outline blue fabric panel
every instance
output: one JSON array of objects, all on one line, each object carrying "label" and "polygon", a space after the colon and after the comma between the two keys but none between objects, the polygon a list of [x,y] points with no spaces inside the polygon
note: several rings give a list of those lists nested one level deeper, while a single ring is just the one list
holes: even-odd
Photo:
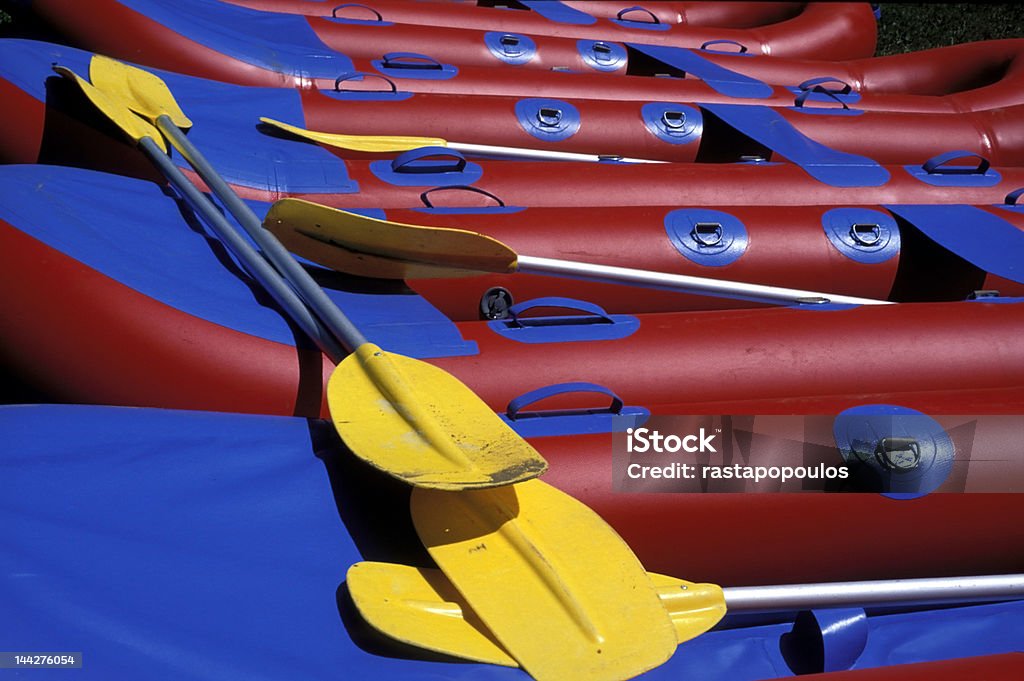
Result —
[{"label": "blue fabric panel", "polygon": [[239,60],[272,71],[307,78],[333,78],[354,68],[351,59],[329,48],[321,42],[303,16],[253,10],[226,3],[207,0],[117,0],[123,5],[162,24],[171,30],[200,44]]},{"label": "blue fabric panel", "polygon": [[719,94],[736,98],[764,98],[772,96],[773,92],[772,86],[748,76],[734,72],[707,60],[694,50],[668,46],[627,43],[627,46],[668,65],[681,70],[704,81]]},{"label": "blue fabric panel", "polygon": [[586,64],[593,69],[600,71],[616,71],[627,63],[628,56],[626,49],[618,43],[585,39],[579,39],[577,43],[577,50]]},{"label": "blue fabric panel", "polygon": [[557,23],[580,25],[591,25],[597,22],[596,18],[590,15],[559,2],[550,0],[520,0],[520,3],[550,21]]},{"label": "blue fabric panel", "polygon": [[[832,208],[822,215],[823,229],[830,242],[840,253],[854,261],[869,264],[882,263],[898,255],[900,251],[901,243],[898,225],[891,215],[872,209],[861,207]],[[877,233],[862,234],[855,232],[854,225],[878,225]]]},{"label": "blue fabric panel", "polygon": [[[5,528],[4,551],[0,552],[0,637],[11,650],[82,650],[85,664],[72,675],[84,681],[116,679],[218,680],[375,678],[382,681],[429,678],[516,681],[526,678],[518,669],[411,659],[408,652],[381,654],[368,645],[359,619],[338,613],[347,609],[340,591],[346,569],[357,560],[423,561],[405,512],[384,519],[368,511],[366,503],[382,498],[370,511],[405,505],[399,494],[348,461],[327,423],[294,418],[145,409],[49,405],[0,408],[0,527]],[[1010,652],[1024,649],[1024,600],[1011,603],[867,616],[867,641],[853,669]],[[642,677],[653,680],[750,681],[795,675],[789,665],[813,646],[791,646],[786,658],[781,641],[794,629],[790,622],[715,630],[682,644],[668,662]],[[56,679],[67,674],[36,671],[31,678]]]},{"label": "blue fabric panel", "polygon": [[[258,129],[260,116],[270,117],[302,127],[306,125],[298,91],[282,88],[262,88],[239,86],[142,67],[163,79],[195,125],[188,133],[189,138],[228,181],[236,185],[271,191],[323,193],[353,193],[358,191],[358,184],[349,178],[344,161],[316,145],[263,133]],[[81,50],[31,41],[1,40],[0,45],[0,75],[45,102],[45,80],[50,77],[59,78],[52,70],[51,64],[56,62],[87,78],[92,54]],[[179,167],[188,168],[188,163],[175,150],[171,156]]]},{"label": "blue fabric panel", "polygon": [[518,34],[492,31],[485,34],[484,41],[490,52],[498,59],[509,64],[518,65],[530,62],[536,55],[536,44],[529,36]]},{"label": "blue fabric panel", "polygon": [[[878,492],[895,499],[913,499],[927,494],[938,488],[951,473],[956,453],[952,440],[939,423],[929,416],[918,411],[897,405],[874,404],[857,406],[846,410],[836,416],[833,428],[835,440],[851,472],[852,482],[858,490]],[[916,444],[909,448],[894,448],[887,453],[879,448],[879,442],[889,438],[911,438]]]},{"label": "blue fabric panel", "polygon": [[[0,639],[14,650],[35,651],[58,649],[84,652],[84,668],[72,672],[77,679],[417,679],[438,675],[455,679],[522,679],[521,672],[471,664],[447,664],[382,657],[358,648],[340,615],[338,591],[349,565],[363,558],[351,534],[393,532],[386,524],[340,514],[319,448],[325,445],[304,419],[71,406],[0,408],[0,429],[6,443],[0,454],[0,524],[5,530],[5,548],[0,554],[0,600],[4,605]],[[33,672],[33,679],[57,679],[67,672]]]},{"label": "blue fabric panel", "polygon": [[717,116],[733,128],[780,154],[799,166],[818,181],[834,186],[842,187],[883,186],[890,178],[889,171],[876,162],[865,157],[834,150],[803,135],[775,110],[762,106],[723,104],[701,104],[703,108]]},{"label": "blue fabric panel", "polygon": [[[78,169],[32,165],[0,167],[0,218],[28,235],[143,294],[200,319],[247,334],[285,344],[294,344],[296,332],[259,287],[238,269],[238,265],[185,209],[186,219],[178,205],[156,185],[143,181]],[[403,287],[330,274],[334,288],[327,288],[328,294],[371,340],[391,351],[418,357],[476,354],[476,343],[467,343],[452,323],[424,299]],[[263,216],[270,205],[250,201],[257,215]]]},{"label": "blue fabric panel", "polygon": [[984,271],[1012,280],[1018,283],[1024,283],[1024,233],[1012,224],[985,210],[973,206],[959,205],[885,205],[887,209],[909,222],[933,241]]},{"label": "blue fabric panel", "polygon": [[46,101],[45,81],[48,77],[61,78],[52,69],[52,64],[57,63],[69,68],[80,75],[87,76],[89,64],[92,54],[81,50],[43,42],[15,39],[1,39],[0,44],[0,78],[13,84],[40,101]]},{"label": "blue fabric panel", "polygon": [[[262,132],[259,117],[267,117],[305,128],[305,120],[299,93],[294,89],[245,87],[168,73],[162,77],[195,125],[188,133],[189,138],[225,179],[237,185],[275,192],[290,193],[357,193],[359,184],[350,178],[344,161],[318,145],[287,136]],[[190,168],[188,162],[176,151],[172,151],[172,158],[179,167]]]}]

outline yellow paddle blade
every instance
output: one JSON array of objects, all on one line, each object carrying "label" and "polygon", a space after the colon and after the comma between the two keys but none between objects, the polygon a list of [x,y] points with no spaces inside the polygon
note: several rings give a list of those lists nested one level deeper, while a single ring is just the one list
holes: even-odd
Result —
[{"label": "yellow paddle blade", "polygon": [[166,153],[167,148],[159,131],[151,125],[136,115],[119,101],[110,97],[66,67],[54,65],[53,68],[55,72],[77,84],[81,90],[94,106],[110,120],[125,134],[136,143],[147,137],[152,139]]},{"label": "yellow paddle blade", "polygon": [[428,363],[384,351],[368,342],[358,348],[337,366],[328,382],[328,406],[337,431],[349,449],[372,465],[415,486],[452,490],[493,487],[531,479],[546,470],[548,464],[531,446],[510,428],[472,391],[450,374]]},{"label": "yellow paddle blade", "polygon": [[261,122],[287,132],[293,135],[307,140],[342,149],[364,152],[377,153],[399,152],[431,146],[447,146],[449,142],[440,138],[408,136],[372,136],[350,135],[314,131],[308,130],[266,117],[260,117]]},{"label": "yellow paddle blade", "polygon": [[[516,271],[517,254],[502,242],[478,233],[466,230],[405,224],[368,217],[302,200],[289,198],[274,202],[263,223],[292,252],[326,267],[362,276],[394,278],[448,277],[486,272],[507,273]],[[382,269],[375,273],[375,265]]]},{"label": "yellow paddle blade", "polygon": [[[420,648],[469,660],[504,666],[517,666],[516,662],[501,646],[441,571],[387,563],[359,562],[349,568],[346,584],[356,606],[365,621],[378,631],[392,638]],[[689,640],[707,631],[720,621],[727,611],[721,587],[711,584],[697,584],[654,573],[648,574],[674,625],[677,642]]]},{"label": "yellow paddle blade", "polygon": [[673,626],[641,564],[618,535],[589,507],[537,479],[497,489],[453,493],[416,488],[411,495],[412,516],[418,535],[440,568],[505,650],[534,678],[558,680],[581,678],[597,681],[627,679],[659,665],[669,658],[677,644]]},{"label": "yellow paddle blade", "polygon": [[519,664],[505,651],[440,570],[372,562],[359,562],[349,568],[346,579],[349,591],[357,608],[365,621],[378,631],[394,639],[419,648],[483,663],[515,667]]},{"label": "yellow paddle blade", "polygon": [[167,115],[176,126],[182,129],[186,129],[192,126],[192,122],[183,112],[164,81],[154,74],[144,70],[101,55],[93,55],[90,64],[90,80],[96,87],[105,91],[110,96],[118,98],[130,109],[154,123],[160,115]]}]

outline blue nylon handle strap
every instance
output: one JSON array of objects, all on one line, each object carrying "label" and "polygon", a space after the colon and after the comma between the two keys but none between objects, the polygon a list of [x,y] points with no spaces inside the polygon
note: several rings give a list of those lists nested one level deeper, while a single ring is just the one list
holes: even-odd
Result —
[{"label": "blue nylon handle strap", "polygon": [[[417,148],[404,152],[391,161],[391,169],[397,173],[419,173],[423,174],[447,172],[460,172],[465,169],[467,162],[464,156],[459,152],[446,147],[433,146]],[[436,160],[434,162],[424,161],[432,158]],[[449,160],[442,160],[437,157],[445,158]]]},{"label": "blue nylon handle strap", "polygon": [[[727,54],[748,54],[748,48],[738,41],[727,39],[717,39],[704,42],[699,49],[709,52]],[[712,50],[707,48],[712,45],[716,45],[718,44],[727,44],[739,47],[739,51],[737,52],[721,50]]]},{"label": "blue nylon handle strap", "polygon": [[392,52],[384,55],[382,62],[383,66],[387,68],[400,69],[419,69],[442,70],[443,66],[439,61],[425,54],[412,52]]},{"label": "blue nylon handle strap", "polygon": [[337,12],[341,9],[352,7],[364,9],[372,13],[375,17],[375,22],[383,22],[383,18],[380,12],[366,5],[358,3],[344,3],[334,7],[332,10],[332,17],[337,19]]},{"label": "blue nylon handle strap", "polygon": [[506,204],[500,197],[484,189],[468,185],[449,185],[451,186],[435,187],[427,190],[421,193],[420,198],[427,208],[435,208],[429,197],[431,193],[449,190],[468,191],[473,192],[491,198],[496,202],[498,207],[505,208]]},{"label": "blue nylon handle strap", "polygon": [[[624,402],[620,397],[611,390],[603,386],[588,382],[567,382],[542,387],[520,395],[509,402],[505,413],[509,419],[516,420],[523,408],[541,400],[554,396],[575,393],[596,393],[606,395],[611,398],[611,404],[606,408],[599,410],[606,413],[617,414],[622,412]],[[595,409],[585,409],[583,413],[596,413]]]},{"label": "blue nylon handle strap", "polygon": [[[976,153],[968,151],[957,150],[940,154],[928,160],[922,165],[922,169],[929,174],[935,174],[984,175],[990,167],[989,160]],[[971,157],[979,159],[978,165],[974,167],[954,166],[946,166],[945,164],[953,160]]]},{"label": "blue nylon handle strap", "polygon": [[[823,76],[809,79],[801,83],[796,87],[800,90],[810,90],[819,86],[834,94],[846,95],[851,93],[852,89],[851,85],[839,78],[830,76]],[[843,87],[839,89],[825,88],[823,84],[831,82],[840,83]]]},{"label": "blue nylon handle strap", "polygon": [[1005,205],[1015,206],[1018,204],[1018,200],[1021,195],[1024,194],[1024,186],[1011,192],[1005,197],[1004,201]]},{"label": "blue nylon handle strap", "polygon": [[[367,77],[372,77],[384,80],[390,86],[390,93],[397,93],[397,86],[392,80],[383,75],[364,72],[353,72],[339,75],[335,80],[334,92],[346,92],[340,89],[340,84],[345,81],[356,79],[361,79]],[[364,92],[362,91],[353,91],[356,92]]]},{"label": "blue nylon handle strap", "polygon": [[514,321],[522,323],[520,319],[521,314],[531,309],[541,307],[555,307],[578,310],[590,313],[610,323],[615,322],[602,307],[592,303],[563,297],[543,297],[516,304],[509,308],[509,315]]},{"label": "blue nylon handle strap", "polygon": [[842,108],[848,110],[849,105],[838,96],[842,93],[824,87],[820,85],[816,85],[810,88],[802,88],[800,94],[797,95],[794,101],[794,107],[803,107],[807,99],[816,93],[821,94],[830,99],[840,104]]},{"label": "blue nylon handle strap", "polygon": [[[913,177],[923,182],[936,186],[964,186],[987,187],[997,185],[1001,180],[1001,174],[990,166],[990,162],[985,158],[973,152],[962,150],[956,150],[940,154],[930,159],[920,166],[912,165],[905,165],[904,170]],[[978,160],[977,165],[957,166],[946,165],[953,160],[972,157]]]},{"label": "blue nylon handle strap", "polygon": [[[634,6],[622,9],[616,14],[616,18],[621,21],[634,23],[657,24],[661,24],[662,23],[654,13],[647,9],[641,6]],[[650,17],[650,20],[642,19],[626,19],[625,15],[636,12],[640,12]]]}]

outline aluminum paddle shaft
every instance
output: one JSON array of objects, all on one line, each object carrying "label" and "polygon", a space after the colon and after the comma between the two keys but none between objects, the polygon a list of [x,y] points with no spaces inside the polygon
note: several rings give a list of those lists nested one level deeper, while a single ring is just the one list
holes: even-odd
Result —
[{"label": "aluminum paddle shaft", "polygon": [[[364,336],[330,299],[322,289],[273,235],[263,227],[261,221],[252,210],[223,179],[213,167],[165,113],[156,119],[157,128],[189,162],[208,186],[236,218],[271,263],[288,282],[348,352],[367,343]],[[335,363],[340,362],[348,353],[335,347],[324,350]]]},{"label": "aluminum paddle shaft", "polygon": [[723,590],[729,613],[774,612],[844,607],[867,607],[923,605],[1009,600],[1024,598],[1024,574],[1011,574],[962,577],[822,583],[752,587],[728,587]]},{"label": "aluminum paddle shaft", "polygon": [[517,272],[559,276],[605,283],[621,284],[626,283],[645,287],[687,292],[766,303],[796,303],[868,305],[893,304],[887,301],[747,283],[602,265],[523,255],[517,257]]}]

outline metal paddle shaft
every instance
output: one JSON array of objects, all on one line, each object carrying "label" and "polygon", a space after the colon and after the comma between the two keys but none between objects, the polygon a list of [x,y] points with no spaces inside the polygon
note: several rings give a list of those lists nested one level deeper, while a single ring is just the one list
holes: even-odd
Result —
[{"label": "metal paddle shaft", "polygon": [[213,205],[183,174],[157,145],[152,138],[144,137],[138,142],[139,146],[190,204],[205,220],[216,233],[219,239],[231,250],[251,276],[257,279],[279,305],[289,313],[299,327],[315,342],[322,352],[331,356],[338,354],[344,355],[344,351],[330,332],[322,326],[296,294],[258,253],[245,241],[216,209]]},{"label": "metal paddle shaft", "polygon": [[308,130],[266,117],[261,117],[260,122],[288,132],[300,138],[341,149],[373,153],[388,153],[428,147],[442,146],[457,151],[480,156],[549,161],[591,162],[612,161],[630,163],[666,163],[668,161],[622,157],[618,155],[604,155],[479,144],[454,142],[434,137],[349,135]]},{"label": "metal paddle shaft", "polygon": [[773,612],[842,607],[915,606],[1024,599],[1024,574],[1005,575],[825,583],[750,587],[728,587],[723,589],[729,613]]},{"label": "metal paddle shaft", "polygon": [[616,155],[607,155],[591,154],[553,150],[545,150],[454,142],[447,142],[446,146],[451,149],[468,154],[480,156],[529,160],[584,162],[605,162],[609,161],[623,163],[667,163],[667,161],[624,157]]},{"label": "metal paddle shaft", "polygon": [[870,305],[894,304],[887,301],[803,290],[666,273],[532,256],[517,255],[518,272],[559,276],[605,283],[626,283],[645,287],[687,292],[769,303],[796,303]]},{"label": "metal paddle shaft", "polygon": [[351,351],[367,343],[366,338],[330,299],[322,289],[270,232],[263,228],[261,221],[252,210],[223,179],[220,175],[165,113],[156,118],[156,126],[196,170],[202,179],[235,217],[260,248],[273,265],[321,320],[330,332],[346,347],[340,352],[336,347],[324,352],[337,364]]}]

